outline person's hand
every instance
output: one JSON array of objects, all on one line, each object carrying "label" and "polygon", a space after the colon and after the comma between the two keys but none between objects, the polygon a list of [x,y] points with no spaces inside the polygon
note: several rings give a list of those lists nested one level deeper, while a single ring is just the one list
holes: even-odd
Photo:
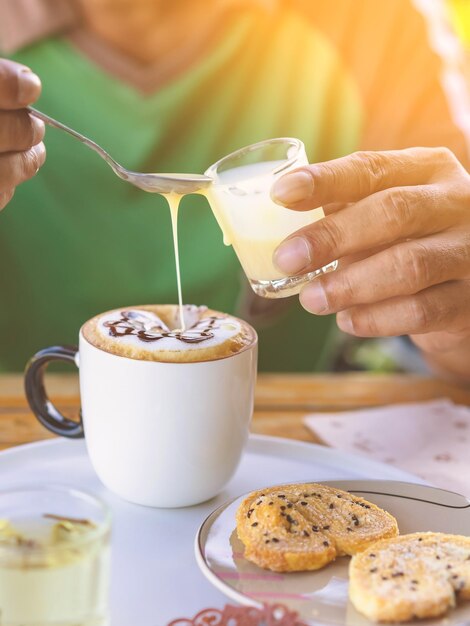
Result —
[{"label": "person's hand", "polygon": [[328,162],[310,165],[283,176],[273,185],[272,196],[275,201],[293,210],[307,210],[324,205],[326,217],[296,232],[280,245],[274,255],[275,264],[287,275],[303,274],[339,259],[339,269],[314,280],[303,288],[299,299],[306,310],[319,315],[336,313],[338,326],[345,332],[362,337],[389,336],[410,334],[416,344],[429,353],[453,351],[465,344],[469,355],[470,335],[470,176],[452,153],[446,148],[411,148],[406,150],[383,152],[362,152]]},{"label": "person's hand", "polygon": [[11,199],[18,184],[34,176],[45,160],[46,152],[42,141],[44,134],[44,126],[43,122],[29,115],[24,108],[35,101],[40,96],[41,86],[40,79],[26,67],[8,60],[0,59],[0,210],[2,210]]}]

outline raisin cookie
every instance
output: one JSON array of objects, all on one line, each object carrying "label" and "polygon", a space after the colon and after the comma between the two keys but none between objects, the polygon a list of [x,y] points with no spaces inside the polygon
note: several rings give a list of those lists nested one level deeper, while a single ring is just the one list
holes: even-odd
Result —
[{"label": "raisin cookie", "polygon": [[306,483],[272,487],[251,493],[241,504],[236,515],[238,535],[245,547],[244,557],[262,568],[280,572],[315,570],[326,565],[338,556],[356,554],[380,539],[397,536],[398,532],[397,522],[390,514],[371,503],[350,493],[321,484]]},{"label": "raisin cookie", "polygon": [[470,599],[470,537],[427,532],[410,534],[380,541],[364,552],[353,557],[349,569],[350,578],[349,593],[351,601],[357,610],[372,620],[397,622],[406,621],[416,618],[438,617],[455,605],[457,599]]}]

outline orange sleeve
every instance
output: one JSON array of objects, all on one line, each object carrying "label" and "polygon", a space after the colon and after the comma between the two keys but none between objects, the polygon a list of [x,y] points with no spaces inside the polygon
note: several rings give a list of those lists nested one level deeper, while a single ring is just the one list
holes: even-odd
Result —
[{"label": "orange sleeve", "polygon": [[[335,0],[333,13],[331,0],[322,0],[311,4],[298,0],[297,4],[332,42],[342,57],[345,67],[352,75],[358,87],[363,107],[363,129],[359,149],[370,150],[399,149],[415,145],[426,146],[448,146],[468,169],[470,163],[469,152],[470,140],[457,123],[454,106],[444,87],[446,67],[445,59],[433,49],[430,41],[428,20],[411,0]],[[466,85],[462,75],[461,82]]]}]

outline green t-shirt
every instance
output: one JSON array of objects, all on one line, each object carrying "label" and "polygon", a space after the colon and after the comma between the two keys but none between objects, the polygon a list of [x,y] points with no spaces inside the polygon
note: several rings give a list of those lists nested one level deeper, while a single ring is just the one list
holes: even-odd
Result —
[{"label": "green t-shirt", "polygon": [[[310,161],[333,158],[356,150],[361,128],[360,101],[354,84],[331,45],[313,26],[292,12],[273,27],[256,14],[240,12],[230,23],[206,55],[151,95],[145,95],[102,70],[64,38],[46,40],[21,51],[13,58],[31,67],[43,80],[43,92],[37,107],[97,141],[125,166],[138,171],[202,172],[213,162],[238,147],[271,137],[294,136],[304,140]],[[0,216],[0,370],[21,370],[34,351],[51,344],[76,343],[79,326],[96,313],[123,305],[176,302],[176,281],[169,212],[163,198],[142,192],[117,179],[103,160],[63,133],[49,128],[45,139],[49,158],[37,177],[19,187],[11,204]],[[223,245],[221,233],[204,198],[196,196],[185,197],[180,211],[179,234],[184,301],[205,305],[239,315],[246,283],[233,250]],[[260,337],[260,369],[273,371],[320,369],[327,363],[328,341],[335,320],[306,314],[294,297],[282,311],[257,324]]]}]

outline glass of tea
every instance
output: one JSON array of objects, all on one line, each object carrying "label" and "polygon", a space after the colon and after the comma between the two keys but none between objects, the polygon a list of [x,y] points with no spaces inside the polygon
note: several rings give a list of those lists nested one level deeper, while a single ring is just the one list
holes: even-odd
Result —
[{"label": "glass of tea", "polygon": [[0,623],[6,626],[102,626],[108,625],[109,547],[111,521],[109,509],[95,497],[70,488],[58,486],[25,487],[0,491]]}]

